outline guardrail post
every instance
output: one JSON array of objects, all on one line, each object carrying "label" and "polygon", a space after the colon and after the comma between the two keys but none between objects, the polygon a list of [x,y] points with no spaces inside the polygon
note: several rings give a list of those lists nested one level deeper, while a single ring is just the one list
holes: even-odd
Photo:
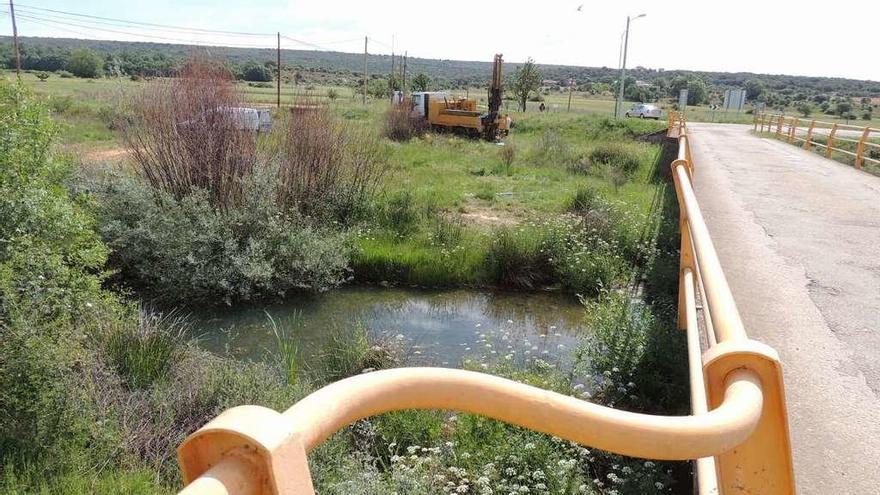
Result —
[{"label": "guardrail post", "polygon": [[830,159],[833,155],[833,144],[835,135],[838,128],[838,124],[836,122],[832,127],[826,145],[826,157]]},{"label": "guardrail post", "polygon": [[857,146],[855,162],[855,168],[861,169],[863,161],[865,149],[865,144],[871,131],[871,127],[866,127],[862,134],[862,135]]},{"label": "guardrail post", "polygon": [[721,494],[730,495],[795,495],[795,485],[784,388],[781,365],[776,351],[762,343],[751,340],[732,340],[718,343],[704,353],[703,359],[710,410],[723,403],[725,388],[724,381],[729,374],[737,370],[746,369],[755,373],[760,378],[764,399],[761,419],[753,434],[743,443],[734,448],[715,457]]},{"label": "guardrail post", "polygon": [[811,142],[816,122],[815,118],[811,122],[811,123],[807,132],[806,139],[804,145],[804,149],[809,150],[811,146],[812,142]]},{"label": "guardrail post", "polygon": [[[186,495],[225,493],[241,495],[314,495],[306,451],[298,434],[294,432],[292,423],[274,410],[257,406],[239,406],[226,411],[189,436],[177,450],[184,483],[187,487],[181,493]],[[221,462],[234,459],[235,463]]]},{"label": "guardrail post", "polygon": [[778,118],[776,131],[777,137],[781,135],[784,122],[784,118],[781,114]]},{"label": "guardrail post", "polygon": [[792,123],[789,130],[789,137],[788,142],[793,144],[796,133],[796,131],[799,125],[799,119],[797,118],[793,118]]}]

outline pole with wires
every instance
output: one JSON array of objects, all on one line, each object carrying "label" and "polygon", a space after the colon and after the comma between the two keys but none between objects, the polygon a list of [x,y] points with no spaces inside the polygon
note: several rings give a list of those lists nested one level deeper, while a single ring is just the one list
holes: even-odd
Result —
[{"label": "pole with wires", "polygon": [[20,49],[18,39],[18,37],[13,0],[9,0],[9,6],[12,25],[14,46],[16,57],[16,72],[19,82],[21,78],[21,64]]},{"label": "pole with wires", "polygon": [[402,81],[404,94],[405,96],[406,91],[407,71],[407,67],[408,51],[405,51],[403,62],[403,74]]},{"label": "pole with wires", "polygon": [[367,88],[368,68],[367,64],[368,50],[368,38],[366,35],[364,38],[364,60],[363,83],[363,88],[362,103],[366,106],[367,96]]},{"label": "pole with wires", "polygon": [[277,34],[277,97],[277,108],[280,108],[281,98],[281,84],[282,80],[281,65],[281,40],[280,31]]},{"label": "pole with wires", "polygon": [[389,87],[391,95],[391,103],[394,104],[395,86],[395,75],[394,71],[395,67],[394,42],[394,37],[392,34],[391,57],[391,67],[389,81]]}]

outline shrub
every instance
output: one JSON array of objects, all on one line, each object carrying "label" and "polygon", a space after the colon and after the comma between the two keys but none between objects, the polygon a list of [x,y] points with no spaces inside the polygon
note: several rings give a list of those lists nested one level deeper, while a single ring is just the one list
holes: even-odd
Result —
[{"label": "shrub", "polygon": [[64,70],[61,70],[56,72],[60,78],[73,78],[74,76],[71,72]]},{"label": "shrub", "polygon": [[803,102],[799,104],[798,104],[796,110],[804,117],[809,117],[813,110],[811,105],[809,103]]},{"label": "shrub", "polygon": [[99,55],[93,51],[85,48],[79,48],[71,51],[66,67],[69,72],[78,77],[85,78],[95,78],[100,76],[102,71],[103,62]]},{"label": "shrub", "polygon": [[639,157],[633,153],[623,145],[619,143],[603,143],[598,145],[589,152],[588,157],[592,164],[603,165],[622,172],[628,176],[632,175],[638,168],[640,163]]},{"label": "shrub", "polygon": [[89,400],[87,391],[80,383],[83,365],[90,366],[89,357],[73,338],[73,333],[64,328],[38,326],[29,324],[19,324],[12,326],[0,325],[0,413],[3,419],[3,426],[0,430],[0,460],[24,465],[34,463],[48,466],[50,471],[62,471],[77,463],[76,454],[91,441],[90,430],[97,414]]},{"label": "shrub", "polygon": [[272,88],[273,86],[271,83],[267,82],[248,82],[248,86],[250,87],[261,88]]},{"label": "shrub", "polygon": [[54,131],[44,106],[36,102],[22,86],[0,81],[0,146],[0,262],[0,322],[14,324],[21,319],[32,321],[56,320],[60,323],[72,321],[91,304],[97,304],[101,298],[99,289],[100,279],[94,275],[103,265],[108,252],[92,230],[93,220],[84,205],[73,199],[61,185],[68,173],[68,164],[54,161],[49,154]]},{"label": "shrub", "polygon": [[121,123],[123,141],[128,148],[136,172],[155,189],[169,193],[178,201],[196,189],[208,191],[211,203],[221,208],[225,208],[240,200],[242,179],[250,175],[256,165],[256,137],[254,133],[240,131],[235,114],[221,109],[241,106],[241,100],[235,90],[231,75],[223,67],[205,60],[191,59],[177,77],[153,80],[130,97],[131,107],[126,113],[129,117]]},{"label": "shrub", "polygon": [[[652,414],[688,414],[687,384],[686,337],[668,320],[658,319],[651,307],[632,299],[625,293],[606,293],[595,301],[587,302],[585,324],[590,333],[577,352],[580,374],[591,377],[593,401],[622,410]],[[669,487],[674,481],[671,469],[687,469],[679,463],[648,462],[597,451],[592,467],[599,478],[616,478],[620,481],[614,487],[622,494],[658,493],[655,484]]]},{"label": "shrub", "polygon": [[427,124],[423,118],[411,114],[408,103],[405,100],[403,103],[392,106],[386,114],[384,130],[384,135],[388,138],[394,141],[405,142],[414,137],[421,137],[426,132],[428,128]]},{"label": "shrub", "polygon": [[864,120],[871,120],[872,118],[872,112],[870,111],[865,111],[864,113],[863,111],[862,118]]},{"label": "shrub", "polygon": [[338,91],[334,88],[329,88],[327,91],[327,98],[331,100],[331,101],[336,100],[339,96],[339,95]]},{"label": "shrub", "polygon": [[43,71],[39,71],[35,73],[35,75],[39,81],[43,82],[48,79],[51,75],[47,72]]},{"label": "shrub", "polygon": [[93,220],[84,206],[69,194],[63,183],[67,175],[67,164],[53,160],[49,153],[54,133],[45,108],[32,97],[23,86],[0,80],[0,416],[4,425],[0,430],[0,463],[12,463],[16,466],[34,463],[55,473],[81,461],[77,456],[89,445],[99,455],[111,455],[99,437],[112,433],[109,429],[97,431],[91,426],[100,413],[91,402],[87,385],[91,384],[92,357],[83,347],[84,331],[97,312],[110,298],[101,292],[99,274],[106,257],[106,249],[92,230]]},{"label": "shrub", "polygon": [[272,81],[272,72],[263,64],[255,62],[250,62],[242,67],[240,71],[240,77],[246,81],[265,82]]},{"label": "shrub", "polygon": [[386,170],[381,147],[374,137],[366,132],[362,132],[340,125],[325,108],[310,111],[294,112],[289,119],[278,163],[279,191],[279,203],[288,209],[294,208],[307,215],[346,221],[362,212],[375,192]]},{"label": "shrub", "polygon": [[291,291],[321,291],[345,281],[350,248],[344,234],[320,227],[294,210],[286,213],[279,211],[275,203],[276,189],[272,182],[271,170],[242,182],[244,202],[221,211],[213,208],[208,191],[196,190],[180,200],[163,191],[154,191],[134,178],[119,175],[102,177],[87,185],[100,199],[101,234],[114,251],[110,261],[120,269],[123,278],[165,302],[210,303],[246,301],[283,296]]}]

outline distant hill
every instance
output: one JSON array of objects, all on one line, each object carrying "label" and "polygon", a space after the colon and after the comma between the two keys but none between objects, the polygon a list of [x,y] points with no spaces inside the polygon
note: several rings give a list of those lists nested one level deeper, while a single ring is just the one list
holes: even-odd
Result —
[{"label": "distant hill", "polygon": [[[63,68],[63,61],[72,49],[88,48],[102,55],[108,64],[115,63],[125,71],[126,66],[159,73],[172,70],[177,63],[195,51],[206,52],[237,67],[252,62],[275,64],[276,55],[275,49],[234,48],[230,47],[202,47],[176,44],[55,38],[21,37],[23,68],[38,70],[57,70]],[[638,80],[667,86],[677,77],[700,78],[714,91],[730,87],[741,87],[749,80],[759,80],[766,90],[801,99],[809,98],[816,94],[821,94],[851,97],[880,97],[880,82],[842,78],[672,70],[660,70],[638,67],[627,70],[628,74]],[[491,74],[491,62],[413,58],[407,60],[408,74],[424,72],[441,87],[485,86]],[[363,67],[363,54],[328,51],[282,50],[282,65],[299,69],[308,80],[309,74],[336,75],[343,81],[359,77]],[[615,68],[539,64],[545,79],[558,81],[563,86],[571,77],[580,85],[587,83],[611,83],[616,80],[618,72]],[[369,73],[374,77],[387,76],[391,69],[391,57],[386,55],[368,55]],[[10,68],[14,67],[11,37],[0,37],[0,64]],[[509,62],[505,64],[505,73],[511,74],[518,64]]]}]

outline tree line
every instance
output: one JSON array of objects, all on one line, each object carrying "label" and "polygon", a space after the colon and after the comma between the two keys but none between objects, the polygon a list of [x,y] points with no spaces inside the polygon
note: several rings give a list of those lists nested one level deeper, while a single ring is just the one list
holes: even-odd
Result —
[{"label": "tree line", "polygon": [[[720,103],[724,89],[739,87],[747,89],[749,101],[760,101],[772,108],[810,105],[816,111],[833,111],[837,100],[861,102],[862,98],[880,98],[880,82],[837,78],[758,74],[667,70],[637,67],[627,70],[624,93],[627,100],[646,102],[678,97],[678,91],[687,87],[689,104]],[[37,71],[65,71],[80,77],[119,76],[151,77],[167,75],[176,70],[181,62],[201,48],[184,45],[135,42],[26,37],[21,39],[22,69]],[[485,62],[413,58],[408,59],[409,73],[420,78],[417,82],[411,78],[407,85],[420,89],[460,89],[485,86],[491,74],[491,63]],[[282,65],[300,75],[318,74],[336,76],[333,84],[362,86],[363,55],[358,53],[282,50]],[[567,90],[571,83],[579,91],[595,94],[616,92],[619,74],[615,67],[579,67],[536,63],[541,75],[540,87],[546,90]],[[210,47],[211,54],[226,61],[234,74],[242,80],[270,82],[277,72],[275,49]],[[387,76],[391,71],[391,56],[370,54],[368,58],[371,76],[367,86],[370,93],[399,88],[403,83]],[[0,65],[14,69],[15,59],[11,39],[0,42]],[[514,83],[514,76],[526,64],[507,62],[505,69],[508,88]]]}]

